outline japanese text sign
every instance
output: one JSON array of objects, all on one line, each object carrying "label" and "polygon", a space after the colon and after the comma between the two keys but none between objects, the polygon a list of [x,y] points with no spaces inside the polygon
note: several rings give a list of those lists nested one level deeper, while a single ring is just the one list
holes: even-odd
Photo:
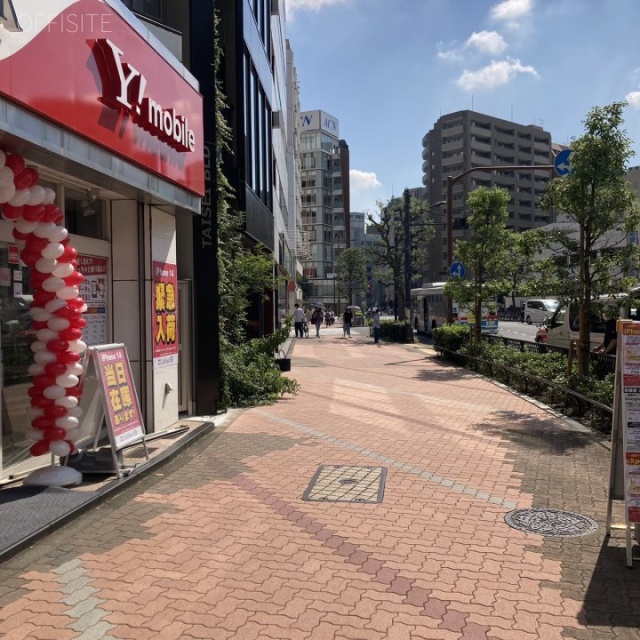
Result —
[{"label": "japanese text sign", "polygon": [[153,302],[152,324],[153,348],[153,362],[154,368],[178,364],[177,307],[177,269],[176,265],[154,261],[153,266],[152,298]]}]

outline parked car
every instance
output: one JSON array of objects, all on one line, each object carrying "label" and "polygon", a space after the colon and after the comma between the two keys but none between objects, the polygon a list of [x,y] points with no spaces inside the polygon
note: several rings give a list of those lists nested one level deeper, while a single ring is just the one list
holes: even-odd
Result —
[{"label": "parked car", "polygon": [[551,317],[560,303],[555,299],[537,298],[526,300],[523,311],[523,321],[530,325],[531,324],[539,324],[543,322],[546,317]]}]

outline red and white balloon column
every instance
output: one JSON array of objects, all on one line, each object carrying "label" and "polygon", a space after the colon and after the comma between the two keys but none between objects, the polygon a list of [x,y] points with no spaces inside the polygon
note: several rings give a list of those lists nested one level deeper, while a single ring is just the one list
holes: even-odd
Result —
[{"label": "red and white balloon column", "polygon": [[[74,442],[79,435],[80,395],[79,377],[82,372],[81,355],[87,347],[82,340],[82,330],[87,322],[81,317],[87,306],[79,294],[79,287],[84,278],[77,270],[77,252],[69,243],[69,233],[62,224],[65,214],[54,204],[56,192],[39,184],[39,175],[36,169],[25,166],[24,158],[16,154],[7,154],[0,149],[0,206],[3,218],[13,223],[13,236],[18,247],[22,261],[30,268],[30,280],[33,296],[30,312],[36,339],[31,345],[34,361],[29,368],[33,383],[28,391],[31,406],[27,410],[32,425],[26,436],[35,442],[29,450],[34,457],[46,454],[63,457],[74,451]],[[74,469],[52,466],[48,469],[39,470],[29,476],[29,484],[59,485],[76,484],[82,477]]]}]

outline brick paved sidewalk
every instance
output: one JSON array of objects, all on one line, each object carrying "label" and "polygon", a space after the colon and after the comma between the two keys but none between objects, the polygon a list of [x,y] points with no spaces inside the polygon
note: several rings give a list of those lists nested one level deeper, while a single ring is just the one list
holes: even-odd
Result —
[{"label": "brick paved sidewalk", "polygon": [[[0,638],[107,639],[324,639],[553,640],[563,638],[586,640],[639,638],[640,571],[626,569],[621,532],[607,546],[603,534],[610,453],[604,443],[538,406],[482,378],[439,362],[427,348],[382,344],[358,335],[349,341],[326,330],[319,339],[295,341],[292,374],[302,385],[299,395],[242,413],[223,433],[206,438],[156,476],[63,529],[0,567]],[[510,510],[531,507],[565,509],[597,520],[597,532],[579,537],[545,537],[512,529],[503,519]],[[358,503],[302,500],[321,465],[328,474],[334,465],[364,468],[331,484],[322,472],[314,489],[320,497],[354,496]],[[380,468],[387,474],[382,497],[376,490]]]}]

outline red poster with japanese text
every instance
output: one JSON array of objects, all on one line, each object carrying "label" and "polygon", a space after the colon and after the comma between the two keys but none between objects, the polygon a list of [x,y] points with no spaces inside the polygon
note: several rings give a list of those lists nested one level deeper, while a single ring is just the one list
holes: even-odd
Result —
[{"label": "red poster with japanese text", "polygon": [[113,445],[116,450],[141,439],[145,434],[141,413],[131,371],[129,360],[124,345],[120,345],[94,351],[95,364],[101,381],[105,399],[105,408],[107,421],[112,431]]},{"label": "red poster with japanese text", "polygon": [[152,321],[153,351],[153,366],[156,368],[178,364],[177,307],[177,266],[172,264],[153,261],[153,281],[152,296],[153,308]]}]

